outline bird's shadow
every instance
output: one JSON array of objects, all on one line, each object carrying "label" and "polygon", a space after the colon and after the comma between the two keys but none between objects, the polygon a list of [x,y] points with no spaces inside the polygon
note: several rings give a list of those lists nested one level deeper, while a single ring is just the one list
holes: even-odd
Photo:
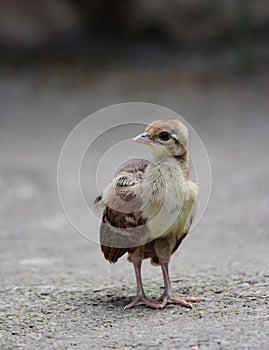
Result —
[{"label": "bird's shadow", "polygon": [[[80,309],[84,309],[90,307],[97,308],[101,308],[105,310],[123,310],[126,305],[132,302],[135,297],[136,296],[132,294],[117,288],[110,288],[109,289],[105,288],[96,290],[95,291],[91,290],[77,291],[76,295],[72,294],[66,301],[68,305],[69,304]],[[126,295],[122,294],[125,292]]]},{"label": "bird's shadow", "polygon": [[[76,307],[81,308],[90,307],[103,309],[105,311],[120,311],[124,310],[125,306],[130,303],[135,299],[135,295],[132,293],[129,294],[128,291],[124,291],[127,295],[124,295],[122,290],[110,288],[109,290],[105,289],[100,290],[96,291],[84,291],[83,294],[78,295],[72,300]],[[138,305],[134,309],[138,310],[145,309],[150,309],[144,305]],[[157,299],[157,296],[155,294],[154,296],[149,294],[150,299]]]},{"label": "bird's shadow", "polygon": [[[109,286],[109,288],[104,287],[96,290],[92,290],[77,291],[76,295],[72,294],[70,300],[66,302],[81,310],[85,310],[84,312],[93,308],[100,309],[107,311],[118,311],[120,312],[124,310],[125,306],[132,302],[135,298],[135,293],[134,295],[133,290],[129,290],[129,288],[124,289],[117,287]],[[153,291],[147,291],[147,297],[151,300],[156,300],[161,295],[156,295]],[[135,306],[134,310],[149,310],[151,309],[142,304]],[[160,287],[160,294],[162,293],[164,287]],[[184,294],[187,292],[182,288],[181,293]]]},{"label": "bird's shadow", "polygon": [[106,300],[102,300],[98,302],[99,306],[100,306],[107,310],[117,309],[122,310],[128,304],[132,302],[135,297],[136,296],[114,296],[116,297],[112,297]]}]

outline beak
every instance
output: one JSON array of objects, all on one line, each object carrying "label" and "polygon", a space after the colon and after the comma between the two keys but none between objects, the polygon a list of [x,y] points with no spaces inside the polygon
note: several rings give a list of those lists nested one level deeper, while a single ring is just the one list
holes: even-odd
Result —
[{"label": "beak", "polygon": [[149,137],[148,133],[146,132],[143,133],[133,138],[133,141],[138,143],[147,144],[152,143],[152,141]]}]

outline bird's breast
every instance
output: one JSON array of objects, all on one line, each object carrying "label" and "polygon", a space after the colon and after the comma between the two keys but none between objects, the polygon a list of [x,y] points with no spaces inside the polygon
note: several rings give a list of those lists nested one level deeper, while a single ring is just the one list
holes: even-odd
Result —
[{"label": "bird's breast", "polygon": [[195,185],[185,177],[180,167],[172,163],[168,162],[157,166],[151,166],[146,173],[143,189],[143,214],[147,219],[148,226],[151,233],[154,238],[162,236],[172,232],[184,231],[186,225],[193,209],[193,205],[196,199],[196,193],[197,193]]}]

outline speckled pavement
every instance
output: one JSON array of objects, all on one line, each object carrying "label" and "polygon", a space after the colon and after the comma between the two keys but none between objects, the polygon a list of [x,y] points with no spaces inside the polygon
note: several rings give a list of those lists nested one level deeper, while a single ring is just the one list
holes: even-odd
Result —
[{"label": "speckled pavement", "polygon": [[[268,161],[269,139],[269,107],[268,100],[269,76],[235,77],[223,74],[218,77],[196,79],[196,74],[181,74],[174,68],[134,68],[128,67],[116,67],[102,71],[70,72],[66,66],[57,74],[57,68],[19,73],[15,76],[3,71],[0,82],[1,113],[0,125],[0,237],[1,271],[0,302],[0,349],[7,349],[209,349],[264,350],[269,348],[269,230],[269,165]],[[107,105],[126,101],[149,101],[169,107],[183,115],[196,129],[206,146],[212,166],[212,194],[207,210],[200,224],[186,239],[177,253],[172,257],[171,270],[172,285],[176,294],[204,296],[206,301],[195,305],[191,310],[172,305],[158,312],[142,306],[124,312],[124,305],[131,301],[135,293],[135,282],[132,268],[124,256],[117,265],[111,265],[104,260],[98,245],[88,241],[78,234],[65,218],[59,202],[56,183],[56,172],[58,156],[65,139],[74,126],[87,115]],[[143,269],[145,288],[150,297],[158,297],[162,292],[161,270],[145,262]]]}]

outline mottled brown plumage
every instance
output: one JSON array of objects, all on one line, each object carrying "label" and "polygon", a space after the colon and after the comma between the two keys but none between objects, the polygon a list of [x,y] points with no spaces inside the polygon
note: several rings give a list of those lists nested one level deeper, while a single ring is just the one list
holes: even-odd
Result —
[{"label": "mottled brown plumage", "polygon": [[[153,156],[152,161],[142,160],[132,161],[120,168],[102,195],[97,198],[96,202],[102,201],[105,207],[103,213],[100,234],[101,249],[105,257],[109,262],[114,263],[127,252],[128,258],[134,265],[137,284],[137,295],[134,301],[125,307],[130,308],[138,304],[143,303],[155,309],[164,308],[168,302],[191,307],[190,301],[201,301],[203,298],[191,298],[179,299],[172,297],[168,269],[170,257],[177,249],[188,232],[197,201],[197,186],[188,179],[189,165],[189,140],[187,128],[178,120],[160,120],[150,124],[144,133],[133,139],[137,142],[147,144],[151,149]],[[161,265],[165,287],[164,294],[160,299],[153,301],[148,300],[144,293],[141,277],[141,262],[148,257],[154,265]]]}]

